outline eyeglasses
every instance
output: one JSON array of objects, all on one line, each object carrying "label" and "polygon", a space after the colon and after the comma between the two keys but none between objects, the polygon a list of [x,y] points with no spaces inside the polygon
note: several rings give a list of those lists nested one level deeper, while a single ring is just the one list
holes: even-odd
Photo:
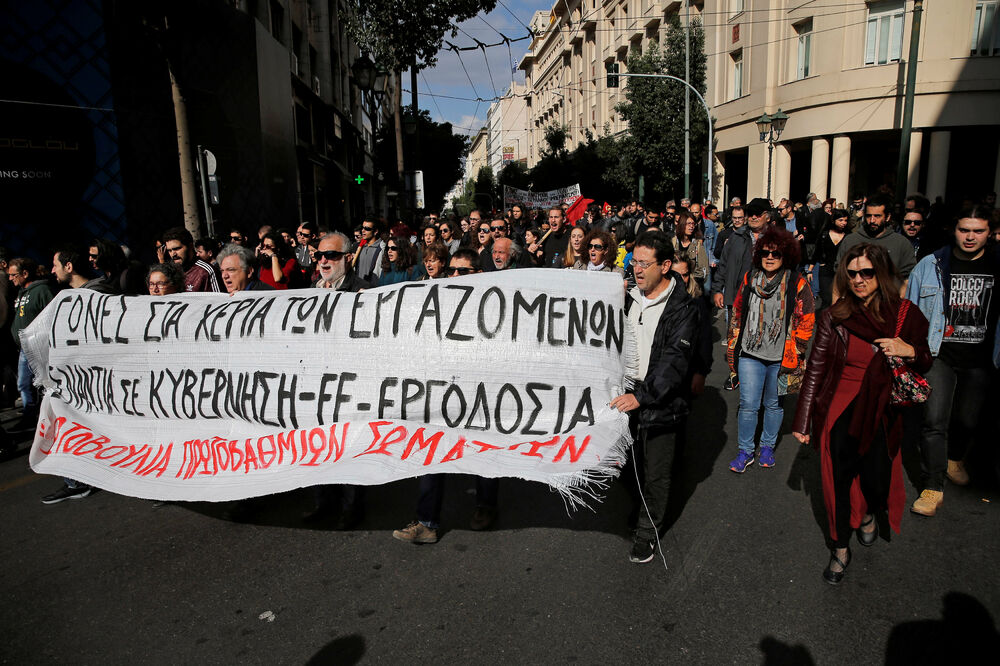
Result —
[{"label": "eyeglasses", "polygon": [[330,261],[336,261],[345,256],[346,252],[334,251],[317,251],[313,253],[314,260],[318,262],[323,259],[326,259]]},{"label": "eyeglasses", "polygon": [[362,226],[363,231],[375,231],[375,227],[373,226]]},{"label": "eyeglasses", "polygon": [[162,289],[168,286],[169,283],[165,281],[150,281],[147,286],[150,288]]},{"label": "eyeglasses", "polygon": [[99,254],[90,253],[89,256],[89,258],[93,259],[97,259],[99,258]]},{"label": "eyeglasses", "polygon": [[766,258],[783,259],[783,252],[776,250],[761,250],[761,258]]},{"label": "eyeglasses", "polygon": [[857,270],[847,269],[847,273],[850,280],[853,280],[859,276],[866,281],[874,278],[876,274],[875,268],[864,268]]},{"label": "eyeglasses", "polygon": [[296,236],[300,236],[304,237],[311,236],[311,232],[296,231]]},{"label": "eyeglasses", "polygon": [[387,246],[387,251],[396,252],[398,252],[398,247],[396,246]]},{"label": "eyeglasses", "polygon": [[919,220],[904,220],[903,223],[906,226],[922,226],[923,222]]},{"label": "eyeglasses", "polygon": [[468,267],[449,267],[449,274],[454,275],[466,275],[472,272],[474,268]]},{"label": "eyeglasses", "polygon": [[486,227],[481,227],[483,228],[479,228],[478,233],[481,234],[486,234],[490,233],[490,228]]},{"label": "eyeglasses", "polygon": [[491,226],[491,230],[494,231],[503,231],[507,228],[506,227],[502,225],[498,226]]},{"label": "eyeglasses", "polygon": [[592,243],[588,245],[588,249],[602,251],[606,248],[605,247],[604,245],[599,243]]},{"label": "eyeglasses", "polygon": [[638,267],[645,270],[654,265],[661,263],[656,261],[653,262],[639,261],[633,258],[629,262],[630,265],[634,267]]}]

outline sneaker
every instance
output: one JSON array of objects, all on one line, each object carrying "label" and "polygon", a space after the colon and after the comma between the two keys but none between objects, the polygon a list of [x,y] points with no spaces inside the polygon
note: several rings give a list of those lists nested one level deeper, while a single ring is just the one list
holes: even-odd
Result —
[{"label": "sneaker", "polygon": [[45,496],[41,500],[43,504],[55,504],[70,499],[78,499],[87,497],[92,493],[93,488],[89,486],[80,484],[76,487],[72,487],[65,485],[57,491]]},{"label": "sneaker", "polygon": [[481,531],[490,528],[495,522],[497,514],[496,507],[480,506],[475,511],[470,522],[470,528],[475,531]]},{"label": "sneaker", "polygon": [[773,447],[762,446],[760,449],[758,462],[759,466],[766,468],[775,466],[774,451]]},{"label": "sneaker", "polygon": [[438,539],[437,531],[424,525],[418,521],[414,521],[402,529],[393,531],[392,535],[395,539],[406,542],[417,544],[429,544],[436,543]]},{"label": "sneaker", "polygon": [[961,486],[968,485],[970,479],[963,462],[949,459],[947,463],[947,470],[946,474],[949,481],[956,485]]},{"label": "sneaker", "polygon": [[655,552],[655,541],[642,538],[637,536],[633,541],[629,554],[629,561],[633,563],[647,563],[653,559]]},{"label": "sneaker", "polygon": [[739,380],[737,375],[730,375],[724,383],[724,389],[729,391],[736,390],[739,386]]},{"label": "sneaker", "polygon": [[743,474],[754,461],[754,456],[753,452],[747,452],[740,450],[737,456],[730,464],[730,469],[735,472]]},{"label": "sneaker", "polygon": [[943,504],[943,491],[938,491],[929,489],[925,489],[911,507],[911,511],[918,514],[926,516],[934,516],[937,509]]}]

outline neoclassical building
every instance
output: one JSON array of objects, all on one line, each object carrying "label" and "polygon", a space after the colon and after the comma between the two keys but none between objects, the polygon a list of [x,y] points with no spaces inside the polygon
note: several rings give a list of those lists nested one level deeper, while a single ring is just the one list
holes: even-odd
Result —
[{"label": "neoclassical building", "polygon": [[[768,189],[768,145],[760,140],[756,119],[780,110],[789,116],[786,127],[773,149],[770,181],[772,197],[802,198],[810,192],[846,202],[852,194],[885,186],[897,191],[896,180],[914,0],[695,0],[690,2],[661,0],[559,0],[553,4],[547,29],[539,32],[521,62],[528,91],[528,164],[536,163],[545,126],[555,122],[569,126],[572,143],[583,140],[586,129],[598,134],[606,124],[613,133],[628,130],[613,111],[623,90],[605,87],[605,64],[618,62],[623,70],[629,48],[647,48],[651,41],[663,43],[663,32],[672,12],[701,21],[705,27],[707,64],[707,99],[715,119],[715,199],[762,196]],[[998,0],[924,0],[918,52],[911,141],[905,190],[956,201],[1000,188],[1000,34]],[[692,160],[701,164],[702,181],[694,187],[695,194],[705,191],[708,155]],[[695,102],[691,114],[702,112]]]}]

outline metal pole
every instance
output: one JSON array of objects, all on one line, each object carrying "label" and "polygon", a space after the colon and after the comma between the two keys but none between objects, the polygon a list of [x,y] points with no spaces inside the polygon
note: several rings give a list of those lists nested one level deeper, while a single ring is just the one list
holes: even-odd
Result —
[{"label": "metal pole", "polygon": [[767,187],[767,198],[770,203],[771,197],[772,167],[773,147],[774,144],[773,131],[769,130],[768,141],[768,164]]},{"label": "metal pole", "polygon": [[212,216],[209,199],[208,186],[208,176],[204,150],[200,143],[197,147],[197,162],[200,178],[202,194],[202,200],[205,212],[208,235],[213,238],[214,234],[214,222]]},{"label": "metal pole", "polygon": [[907,69],[907,75],[901,129],[901,135],[896,186],[897,202],[901,203],[907,194],[906,188],[908,179],[908,161],[910,150],[915,84],[923,0],[915,0],[914,4]]},{"label": "metal pole", "polygon": [[[690,87],[685,89],[685,118],[684,133],[685,137],[684,152],[684,185],[685,197],[690,199],[691,195],[690,180]],[[685,0],[686,9],[685,46],[685,81],[690,81],[690,0]]]},{"label": "metal pole", "polygon": [[714,184],[714,153],[713,130],[710,108],[702,95],[693,86],[683,79],[671,75],[659,74],[643,74],[622,73],[615,75],[621,77],[646,78],[656,78],[667,79],[679,82],[683,84],[694,93],[702,104],[705,110],[708,123],[709,170],[708,168],[709,182],[709,192],[712,193]]}]

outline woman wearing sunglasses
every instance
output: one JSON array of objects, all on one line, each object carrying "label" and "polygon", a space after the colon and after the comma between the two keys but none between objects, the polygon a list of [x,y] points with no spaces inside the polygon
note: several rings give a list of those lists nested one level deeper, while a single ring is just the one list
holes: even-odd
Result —
[{"label": "woman wearing sunglasses", "polygon": [[766,468],[775,465],[774,451],[783,417],[782,396],[797,391],[804,368],[804,355],[814,327],[814,301],[811,286],[795,268],[800,260],[800,245],[793,235],[780,227],[768,226],[754,246],[751,267],[742,278],[742,283],[734,301],[728,329],[727,358],[732,373],[738,373],[740,400],[738,415],[738,456],[729,464],[732,471],[742,474],[755,460],[755,436],[760,408],[764,407],[763,426],[760,442],[759,465]]},{"label": "woman wearing sunglasses", "polygon": [[613,272],[623,275],[623,269],[615,265],[614,259],[617,255],[617,246],[612,235],[606,231],[595,229],[585,236],[581,244],[580,255],[572,268],[580,270],[607,272]]},{"label": "woman wearing sunglasses", "polygon": [[929,370],[932,360],[928,345],[928,321],[916,306],[909,307],[902,322],[898,322],[901,305],[899,276],[885,248],[867,243],[851,247],[840,261],[835,278],[835,287],[842,297],[821,314],[803,382],[792,433],[802,444],[812,443],[821,453],[821,477],[832,551],[822,578],[831,585],[840,583],[851,560],[849,542],[852,530],[858,529],[858,542],[865,547],[876,543],[878,532],[877,514],[887,510],[889,526],[898,533],[905,498],[900,451],[902,436],[901,412],[889,404],[893,375],[887,357],[898,357],[919,374]]},{"label": "woman wearing sunglasses", "polygon": [[382,259],[382,273],[378,281],[378,286],[382,286],[417,280],[420,273],[420,268],[417,264],[417,249],[410,242],[406,236],[394,236],[387,242],[386,251]]}]

